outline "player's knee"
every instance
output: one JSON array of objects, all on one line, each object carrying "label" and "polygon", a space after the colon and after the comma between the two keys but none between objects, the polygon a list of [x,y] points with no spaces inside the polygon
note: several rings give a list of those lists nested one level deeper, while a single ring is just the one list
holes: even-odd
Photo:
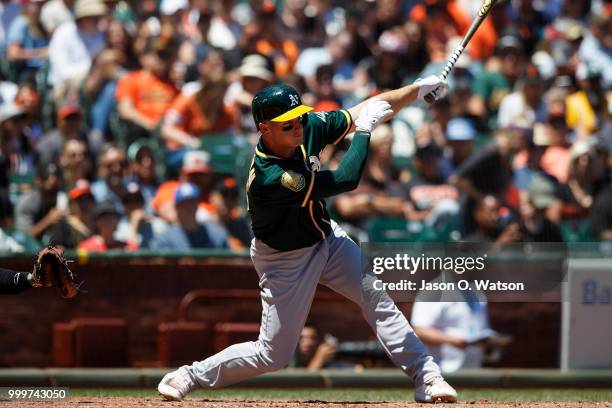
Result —
[{"label": "player's knee", "polygon": [[263,343],[258,354],[261,362],[261,366],[265,372],[270,372],[279,370],[285,367],[289,364],[293,351],[291,350],[284,350],[281,348],[276,348],[266,347]]}]

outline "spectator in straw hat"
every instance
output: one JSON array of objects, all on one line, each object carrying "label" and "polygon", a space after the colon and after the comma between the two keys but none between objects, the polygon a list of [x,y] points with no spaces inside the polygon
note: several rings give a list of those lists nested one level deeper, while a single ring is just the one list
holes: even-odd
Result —
[{"label": "spectator in straw hat", "polygon": [[267,86],[272,84],[276,78],[272,71],[271,62],[264,56],[257,54],[252,54],[243,58],[241,66],[238,69],[239,78],[229,85],[225,98],[225,103],[229,105],[233,105],[236,111],[238,124],[239,128],[243,131],[256,134],[257,130],[253,123],[251,111],[251,103],[255,94]]},{"label": "spectator in straw hat", "polygon": [[76,0],[74,10],[75,21],[66,22],[56,29],[51,39],[49,47],[49,57],[51,66],[50,81],[55,89],[55,97],[60,99],[76,87],[83,80],[90,70],[93,59],[101,52],[105,45],[105,33],[99,28],[99,21],[105,14],[107,10],[106,6],[102,0]]}]

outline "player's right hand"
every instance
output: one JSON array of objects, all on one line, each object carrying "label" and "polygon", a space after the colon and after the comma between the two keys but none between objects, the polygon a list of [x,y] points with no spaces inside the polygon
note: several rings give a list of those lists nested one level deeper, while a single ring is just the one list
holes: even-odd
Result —
[{"label": "player's right hand", "polygon": [[443,98],[447,94],[448,90],[448,86],[447,81],[435,75],[432,75],[428,77],[423,79],[420,78],[415,81],[414,84],[419,86],[418,99],[425,101],[425,97],[430,94],[432,94],[436,101]]},{"label": "player's right hand", "polygon": [[380,99],[374,98],[369,100],[361,110],[359,116],[355,122],[356,129],[367,132],[372,132],[383,118],[394,113],[389,103]]}]

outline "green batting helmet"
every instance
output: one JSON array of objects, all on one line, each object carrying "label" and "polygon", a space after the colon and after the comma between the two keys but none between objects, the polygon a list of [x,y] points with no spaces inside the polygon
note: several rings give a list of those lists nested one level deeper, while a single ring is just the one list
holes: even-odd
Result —
[{"label": "green batting helmet", "polygon": [[256,126],[259,127],[259,123],[268,121],[281,122],[288,121],[300,117],[313,109],[312,107],[302,104],[301,98],[298,92],[293,88],[284,84],[277,84],[266,87],[256,94],[252,102],[252,108],[253,116]]}]

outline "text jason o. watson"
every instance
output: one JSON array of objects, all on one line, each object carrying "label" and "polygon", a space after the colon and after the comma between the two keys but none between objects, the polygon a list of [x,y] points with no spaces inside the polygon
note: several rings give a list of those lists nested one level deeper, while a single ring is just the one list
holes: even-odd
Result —
[{"label": "text jason o. watson", "polygon": [[476,280],[472,281],[464,280],[460,280],[456,282],[431,282],[424,280],[417,282],[403,279],[395,282],[384,282],[380,280],[376,280],[372,283],[375,290],[395,291],[443,291],[466,290],[495,291],[525,291],[525,284],[521,282],[508,282],[485,280]]}]

